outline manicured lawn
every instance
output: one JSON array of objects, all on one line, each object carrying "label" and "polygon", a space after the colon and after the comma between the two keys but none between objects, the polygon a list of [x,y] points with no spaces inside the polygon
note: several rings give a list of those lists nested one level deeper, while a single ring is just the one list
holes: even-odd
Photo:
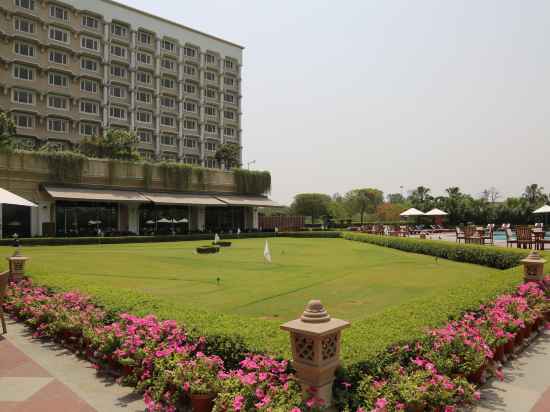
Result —
[{"label": "manicured lawn", "polygon": [[[233,241],[233,247],[224,249],[219,255],[196,255],[193,249],[208,242],[192,242],[74,246],[26,247],[23,251],[29,258],[28,271],[37,282],[66,289],[76,288],[95,295],[109,305],[135,312],[155,312],[161,316],[180,320],[202,333],[229,333],[242,335],[251,347],[287,354],[286,336],[278,330],[278,323],[297,317],[309,299],[320,298],[333,316],[353,321],[354,325],[346,334],[347,346],[344,350],[349,360],[359,360],[397,339],[407,338],[427,325],[440,322],[461,309],[469,307],[515,283],[519,278],[517,269],[505,271],[450,261],[342,239],[308,239],[280,238],[269,240],[273,258],[273,264],[264,264],[263,255],[264,239],[246,239]],[[10,247],[1,247],[0,252],[7,257],[12,251]]]}]

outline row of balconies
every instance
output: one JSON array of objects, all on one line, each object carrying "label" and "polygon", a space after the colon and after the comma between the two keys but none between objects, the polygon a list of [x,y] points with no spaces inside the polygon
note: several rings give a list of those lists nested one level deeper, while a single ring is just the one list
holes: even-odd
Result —
[{"label": "row of balconies", "polygon": [[[96,29],[81,25],[81,19],[74,25],[51,17],[46,13],[34,13],[27,10],[13,7],[11,11],[7,9],[5,23],[0,25],[4,32],[10,35],[20,35],[34,39],[43,43],[55,45],[61,47],[67,47],[73,50],[81,47],[80,37],[89,35],[98,41],[98,50],[85,50],[102,56],[104,46],[119,43],[134,50],[146,50],[154,53],[154,57],[168,56],[176,58],[181,54],[182,60],[199,63],[203,62],[205,67],[209,67],[216,70],[230,72],[235,74],[239,73],[239,63],[233,59],[222,60],[217,52],[212,51],[202,52],[197,46],[186,44],[181,46],[178,41],[169,39],[169,43],[174,45],[172,50],[162,47],[163,40],[152,35],[148,43],[138,41],[142,36],[138,33],[136,42],[133,44],[129,30],[126,30],[127,36],[119,36],[110,32],[109,39],[105,40],[105,30],[99,24]],[[21,18],[30,19],[34,24],[34,30],[30,33],[16,30],[16,21]],[[56,26],[69,32],[65,35],[61,35],[62,41],[56,41],[49,38],[49,26]],[[183,51],[190,47],[195,50],[193,57]],[[39,2],[34,2],[37,7]]]}]

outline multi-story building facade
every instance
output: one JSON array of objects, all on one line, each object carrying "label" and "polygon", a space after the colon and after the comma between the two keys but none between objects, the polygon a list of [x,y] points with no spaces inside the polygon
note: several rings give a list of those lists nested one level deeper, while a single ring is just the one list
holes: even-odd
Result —
[{"label": "multi-story building facade", "polygon": [[139,149],[145,159],[172,160],[214,168],[219,167],[213,155],[220,145],[229,141],[242,145],[241,116],[241,83],[242,47],[229,42],[109,0],[0,0],[0,89],[0,109],[9,113],[16,123],[19,146],[31,149],[46,145],[61,149],[77,145],[83,138],[99,134],[107,128],[123,128],[135,132],[140,140]]}]

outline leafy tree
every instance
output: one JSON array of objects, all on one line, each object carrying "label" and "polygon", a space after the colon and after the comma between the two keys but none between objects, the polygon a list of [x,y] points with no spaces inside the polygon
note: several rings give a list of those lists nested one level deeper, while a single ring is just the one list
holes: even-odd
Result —
[{"label": "leafy tree", "polygon": [[525,190],[523,194],[523,198],[526,199],[531,206],[535,206],[544,203],[546,199],[544,192],[544,188],[535,183],[530,185],[526,186]]},{"label": "leafy tree", "polygon": [[234,143],[225,143],[219,147],[215,154],[215,157],[220,163],[224,161],[226,168],[240,167],[240,156],[241,148],[238,144]]},{"label": "leafy tree", "polygon": [[132,161],[140,158],[138,151],[137,152],[138,139],[134,133],[119,129],[109,129],[101,136],[95,136],[84,139],[80,145],[80,152],[89,157]]},{"label": "leafy tree", "polygon": [[8,117],[8,115],[4,112],[0,111],[0,150],[4,150],[11,149],[13,146],[14,139],[16,134],[16,128],[15,124],[12,119]]},{"label": "leafy tree", "polygon": [[406,208],[403,204],[393,203],[383,203],[378,205],[375,212],[377,218],[381,221],[397,221],[401,220],[400,213]]},{"label": "leafy tree", "polygon": [[423,186],[419,186],[410,193],[408,200],[412,205],[414,207],[421,210],[425,211],[431,208],[433,204],[433,198],[430,193],[432,191],[428,188]]},{"label": "leafy tree", "polygon": [[462,196],[462,194],[459,187],[450,187],[445,190],[449,197],[458,197]]},{"label": "leafy tree", "polygon": [[352,214],[359,214],[361,223],[362,225],[364,221],[364,215],[367,213],[374,213],[378,205],[382,204],[384,199],[383,192],[377,189],[371,188],[365,188],[361,189],[356,189],[352,190],[346,194],[345,199],[348,208]]},{"label": "leafy tree", "polygon": [[335,193],[332,197],[331,201],[329,205],[329,214],[331,218],[339,220],[347,219],[351,217],[351,213],[348,209],[343,197],[339,193]]},{"label": "leafy tree", "polygon": [[319,193],[304,193],[295,195],[291,208],[293,214],[306,216],[310,216],[314,223],[319,217],[328,216],[329,214],[329,206],[331,202],[331,199],[329,195]]},{"label": "leafy tree", "polygon": [[400,193],[392,193],[387,195],[388,202],[392,204],[401,204],[405,203],[405,197]]}]

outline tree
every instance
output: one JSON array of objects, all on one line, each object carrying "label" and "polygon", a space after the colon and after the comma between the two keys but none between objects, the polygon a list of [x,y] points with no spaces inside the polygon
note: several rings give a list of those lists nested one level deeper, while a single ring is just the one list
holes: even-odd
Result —
[{"label": "tree", "polygon": [[312,217],[312,224],[320,217],[329,215],[329,207],[331,200],[329,195],[317,193],[303,193],[295,195],[291,208],[293,214]]},{"label": "tree", "polygon": [[241,148],[238,144],[229,142],[221,145],[215,153],[215,157],[219,163],[224,162],[227,169],[234,167],[240,167],[240,158]]},{"label": "tree", "polygon": [[412,205],[414,207],[421,210],[426,210],[430,209],[433,204],[433,198],[430,194],[431,190],[428,188],[423,186],[419,186],[410,193],[408,200]]},{"label": "tree", "polygon": [[525,190],[523,194],[523,198],[526,199],[531,206],[535,206],[543,203],[547,199],[543,191],[545,189],[537,184],[532,184],[527,186],[526,186]]},{"label": "tree", "polygon": [[11,118],[9,118],[5,112],[0,111],[0,150],[4,150],[12,148],[14,140],[16,133],[16,128],[15,124]]},{"label": "tree", "polygon": [[135,134],[122,129],[109,129],[101,136],[95,136],[84,139],[80,145],[80,152],[89,157],[122,160],[138,160],[140,157],[137,150],[138,140]]},{"label": "tree", "polygon": [[392,193],[387,195],[388,202],[392,204],[401,204],[405,203],[405,200],[404,196],[400,193]]},{"label": "tree", "polygon": [[371,188],[364,188],[362,189],[355,189],[347,193],[345,197],[345,201],[349,210],[353,214],[359,214],[360,216],[361,226],[363,223],[365,213],[374,213],[378,205],[382,204],[384,199],[383,192],[377,189]]},{"label": "tree", "polygon": [[378,205],[376,209],[375,213],[379,221],[398,221],[401,219],[400,214],[405,208],[403,204],[393,203],[383,203]]},{"label": "tree", "polygon": [[350,213],[346,206],[344,199],[339,193],[335,193],[332,197],[331,201],[329,205],[329,214],[332,219],[336,219],[341,220],[346,219],[350,217]]},{"label": "tree", "polygon": [[489,187],[491,188],[485,189],[482,193],[482,198],[486,200],[487,202],[494,203],[499,199],[501,195],[497,188],[493,187]]},{"label": "tree", "polygon": [[449,197],[458,197],[462,196],[462,194],[459,187],[450,187],[445,190]]}]

